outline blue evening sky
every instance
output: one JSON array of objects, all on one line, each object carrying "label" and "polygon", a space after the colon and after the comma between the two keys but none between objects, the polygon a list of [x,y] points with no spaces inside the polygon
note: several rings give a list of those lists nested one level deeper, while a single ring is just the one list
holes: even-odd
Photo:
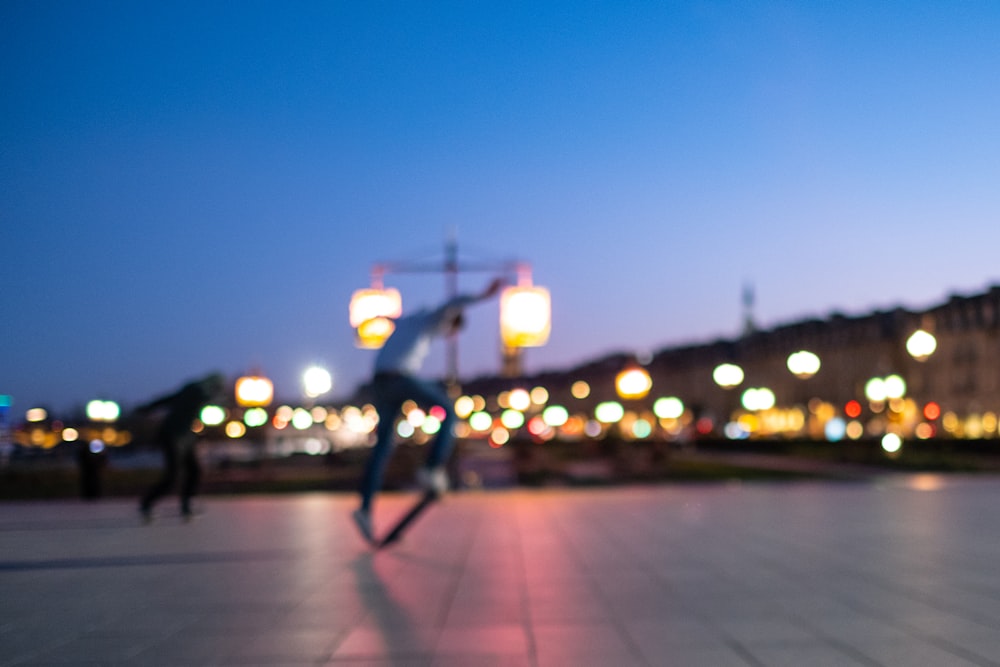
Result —
[{"label": "blue evening sky", "polygon": [[[535,282],[552,290],[553,330],[548,346],[526,352],[527,371],[566,367],[617,351],[643,351],[738,334],[742,286],[755,286],[757,321],[769,326],[840,311],[853,315],[896,305],[925,307],[956,293],[978,293],[1000,279],[1000,4],[993,2],[435,1],[189,2],[5,0],[0,8],[0,394],[13,394],[17,411],[40,404],[65,410],[98,396],[133,404],[216,368],[234,377],[259,367],[289,401],[301,396],[300,374],[312,362],[335,373],[335,396],[349,393],[370,371],[372,352],[355,348],[346,313],[352,291],[367,286],[373,263],[440,259],[450,232],[467,261],[529,261]],[[466,377],[498,370],[497,306],[477,306],[461,344],[460,373]],[[403,292],[405,310],[443,298],[443,276],[406,274],[386,279]],[[463,274],[462,289],[480,289],[490,275]],[[443,372],[440,349],[425,367],[429,375]]]}]

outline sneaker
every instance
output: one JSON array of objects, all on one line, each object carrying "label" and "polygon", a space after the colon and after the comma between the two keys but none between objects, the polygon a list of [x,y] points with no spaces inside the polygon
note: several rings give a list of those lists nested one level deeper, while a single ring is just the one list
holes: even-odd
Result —
[{"label": "sneaker", "polygon": [[352,517],[359,531],[368,543],[374,543],[374,534],[372,528],[371,519],[369,513],[359,508],[352,513]]},{"label": "sneaker", "polygon": [[449,490],[449,481],[447,473],[443,466],[438,466],[432,468],[424,467],[420,468],[417,473],[417,481],[420,487],[427,491],[431,491],[441,496]]}]

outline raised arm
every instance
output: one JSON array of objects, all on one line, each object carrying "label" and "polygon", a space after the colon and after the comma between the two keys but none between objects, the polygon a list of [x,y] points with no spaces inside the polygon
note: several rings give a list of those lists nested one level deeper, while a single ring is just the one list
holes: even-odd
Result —
[{"label": "raised arm", "polygon": [[496,295],[500,290],[504,282],[502,278],[494,278],[480,293],[461,295],[454,297],[435,310],[432,317],[435,327],[441,327],[451,320],[461,315],[464,308],[477,302],[486,300]]}]

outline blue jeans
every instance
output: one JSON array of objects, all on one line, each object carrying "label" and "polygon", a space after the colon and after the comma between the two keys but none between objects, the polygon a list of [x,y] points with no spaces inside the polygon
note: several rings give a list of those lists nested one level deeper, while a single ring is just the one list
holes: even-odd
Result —
[{"label": "blue jeans", "polygon": [[456,419],[450,398],[439,384],[400,374],[376,374],[373,383],[375,407],[379,416],[376,441],[366,465],[361,488],[361,508],[369,512],[374,495],[381,489],[384,472],[395,445],[395,422],[404,402],[409,399],[426,408],[438,404],[446,413],[440,429],[431,445],[426,462],[426,467],[434,467],[444,464],[450,455],[454,444],[453,427]]}]

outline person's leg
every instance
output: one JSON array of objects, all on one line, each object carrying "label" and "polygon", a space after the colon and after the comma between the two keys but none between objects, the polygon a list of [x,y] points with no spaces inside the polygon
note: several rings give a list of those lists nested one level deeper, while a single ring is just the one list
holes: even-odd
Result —
[{"label": "person's leg", "polygon": [[176,480],[178,469],[177,451],[174,443],[166,441],[161,443],[164,461],[164,468],[160,479],[146,492],[141,501],[140,508],[144,515],[148,516],[157,500],[170,491]]},{"label": "person's leg", "polygon": [[370,512],[374,496],[381,489],[384,472],[394,448],[394,426],[395,418],[407,396],[401,382],[402,378],[392,378],[385,380],[379,380],[374,384],[375,404],[379,419],[376,431],[376,440],[365,466],[361,487],[361,510],[366,513]]},{"label": "person's leg", "polygon": [[443,495],[449,489],[449,481],[445,466],[454,446],[454,423],[456,419],[451,400],[442,386],[438,383],[409,378],[408,395],[419,404],[429,406],[437,405],[443,408],[445,414],[437,434],[430,446],[424,465],[417,473],[418,484],[427,490]]},{"label": "person's leg", "polygon": [[181,490],[180,504],[182,515],[187,516],[192,515],[191,499],[197,492],[199,486],[201,473],[200,466],[197,458],[196,439],[193,435],[181,442],[183,471],[184,477]]},{"label": "person's leg", "polygon": [[379,419],[376,431],[376,441],[366,463],[360,490],[361,501],[359,507],[352,513],[352,517],[362,535],[370,542],[375,541],[371,518],[371,509],[375,495],[381,489],[384,472],[394,448],[394,431],[395,417],[406,399],[405,388],[396,378],[377,378],[373,384],[376,409]]},{"label": "person's leg", "polygon": [[444,388],[438,383],[409,378],[410,385],[407,390],[411,398],[419,404],[430,406],[437,405],[444,409],[445,415],[437,434],[430,447],[426,461],[425,466],[432,469],[441,467],[447,462],[454,446],[454,426],[456,418],[451,400]]}]

